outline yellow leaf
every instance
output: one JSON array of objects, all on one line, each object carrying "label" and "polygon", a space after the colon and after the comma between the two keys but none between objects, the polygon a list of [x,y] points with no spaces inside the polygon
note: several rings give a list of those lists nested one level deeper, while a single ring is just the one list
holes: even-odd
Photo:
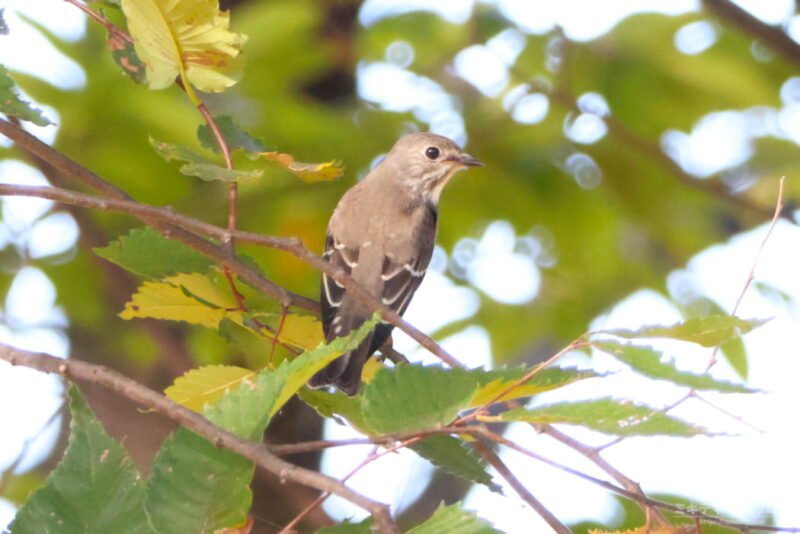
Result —
[{"label": "yellow leaf", "polygon": [[236,308],[237,304],[230,290],[229,285],[225,282],[216,283],[209,275],[198,273],[187,274],[180,273],[164,279],[164,281],[175,286],[181,286],[194,296],[198,297],[201,300],[212,304],[221,308],[232,309]]},{"label": "yellow leaf", "polygon": [[368,359],[364,366],[362,370],[362,379],[361,377],[363,383],[369,383],[372,379],[377,371],[385,366],[379,359],[374,357]]},{"label": "yellow leaf", "polygon": [[[494,399],[515,382],[501,379],[496,379],[479,388],[469,403],[469,407],[475,407],[482,406]],[[505,395],[499,400],[503,401],[510,400],[529,396],[559,386],[547,387],[528,385],[520,385]]]},{"label": "yellow leaf", "polygon": [[184,293],[181,288],[162,282],[144,282],[119,315],[122,319],[143,318],[151,318],[183,321],[216,329],[227,313],[224,308],[213,308]]},{"label": "yellow leaf", "polygon": [[277,163],[301,178],[305,182],[310,183],[333,180],[338,178],[343,174],[344,169],[338,161],[331,161],[323,163],[307,163],[297,162],[292,155],[275,152],[263,152],[259,154],[266,159]]},{"label": "yellow leaf", "polygon": [[320,343],[324,342],[321,323],[318,319],[312,316],[290,314],[285,317],[284,323],[278,335],[279,340],[286,343],[305,350],[311,350],[317,347]]},{"label": "yellow leaf", "polygon": [[187,92],[194,103],[199,103],[188,83],[203,91],[219,92],[237,82],[231,75],[236,66],[234,61],[240,53],[246,37],[229,31],[229,13],[219,11],[218,2],[211,0],[122,0],[122,7],[128,22],[128,28],[133,38],[137,55],[145,62],[148,81],[151,89],[162,89],[172,84],[179,74],[187,84]]},{"label": "yellow leaf", "polygon": [[255,375],[253,371],[240,367],[224,365],[210,365],[191,370],[175,380],[173,384],[164,390],[164,394],[173,401],[200,413],[205,405],[214,403],[228,390],[239,385],[243,381]]}]

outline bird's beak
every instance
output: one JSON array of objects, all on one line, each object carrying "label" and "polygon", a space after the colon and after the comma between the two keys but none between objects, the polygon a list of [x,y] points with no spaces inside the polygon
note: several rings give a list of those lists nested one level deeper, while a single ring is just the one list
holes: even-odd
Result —
[{"label": "bird's beak", "polygon": [[485,165],[481,161],[465,153],[463,153],[456,156],[451,157],[445,160],[445,161],[465,167],[477,167]]}]

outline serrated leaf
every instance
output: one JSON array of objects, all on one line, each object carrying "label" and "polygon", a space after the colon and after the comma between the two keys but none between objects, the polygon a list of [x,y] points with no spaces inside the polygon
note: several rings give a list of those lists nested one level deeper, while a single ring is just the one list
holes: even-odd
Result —
[{"label": "serrated leaf", "polygon": [[408,447],[444,471],[472,482],[483,484],[493,489],[497,487],[479,459],[464,447],[462,441],[454,437],[442,434],[429,436],[422,440],[412,444]]},{"label": "serrated leaf", "polygon": [[234,60],[240,55],[245,36],[228,31],[230,13],[219,11],[217,1],[199,0],[122,0],[121,5],[127,19],[129,32],[134,39],[137,54],[147,65],[147,76],[151,89],[162,89],[172,84],[179,74],[184,81],[205,92],[219,92],[236,83],[234,72],[238,66]]},{"label": "serrated leaf", "polygon": [[0,65],[0,112],[24,121],[28,121],[43,127],[53,124],[50,120],[43,116],[41,110],[34,108],[27,102],[20,99],[15,89],[15,84],[4,65]]},{"label": "serrated leaf", "polygon": [[[155,459],[149,480],[145,508],[151,525],[159,532],[171,533],[192,532],[211,532],[224,527],[240,524],[246,520],[252,501],[252,494],[249,487],[255,468],[250,461],[226,449],[219,449],[208,441],[184,427],[180,428],[167,438]],[[260,440],[269,419],[269,414],[277,399],[288,375],[289,365],[285,363],[276,370],[265,370],[230,390],[214,404],[206,405],[204,415],[212,422],[246,439]]]},{"label": "serrated leaf", "polygon": [[179,242],[168,239],[154,229],[148,227],[141,229],[134,229],[126,236],[122,237],[103,248],[97,248],[93,249],[97,255],[112,262],[129,271],[141,276],[157,279],[178,273],[204,273],[213,265],[213,261],[191,248]]},{"label": "serrated leaf", "polygon": [[225,365],[208,365],[196,369],[192,369],[176,379],[173,384],[164,390],[164,394],[173,401],[197,412],[201,412],[206,404],[211,404],[215,402],[229,389],[240,384],[243,380],[253,377],[255,372],[241,367]]},{"label": "serrated leaf", "polygon": [[676,339],[696,343],[706,347],[712,347],[744,334],[765,323],[767,320],[746,320],[725,315],[713,315],[704,317],[693,318],[672,326],[650,325],[633,331],[621,329],[606,332],[619,337],[628,338],[657,337]]},{"label": "serrated leaf", "polygon": [[11,534],[41,534],[47,532],[57,532],[61,534],[98,534],[112,532],[143,534],[151,532],[143,514],[144,486],[124,448],[107,434],[76,387],[72,385],[69,390],[70,405],[72,416],[69,441],[64,457],[42,487],[34,493],[20,509],[10,527]]},{"label": "serrated leaf", "polygon": [[316,349],[309,351],[294,359],[289,364],[289,375],[273,410],[272,416],[279,409],[319,370],[339,356],[356,348],[374,328],[380,319],[380,315],[376,312],[371,318],[354,331],[344,337],[336,338],[328,344],[321,344]]},{"label": "serrated leaf", "polygon": [[[580,370],[572,368],[566,368],[550,367],[542,370],[525,383],[517,387],[502,397],[501,401],[505,401],[529,396],[564,386],[579,380],[597,377],[598,374],[590,370]],[[526,368],[518,368],[514,369],[502,369],[482,372],[482,376],[478,375],[480,386],[469,403],[470,407],[482,406],[495,398],[512,384],[527,374],[531,370]],[[480,373],[480,370],[472,370],[473,373]]]},{"label": "serrated leaf", "polygon": [[128,320],[134,318],[150,318],[182,321],[203,326],[214,329],[218,327],[223,318],[239,312],[231,312],[223,308],[213,308],[189,295],[180,287],[164,282],[148,282],[143,284],[126,304],[124,310],[118,315],[122,318]]},{"label": "serrated leaf", "polygon": [[501,532],[491,527],[488,523],[481,519],[473,512],[467,511],[460,508],[460,502],[449,506],[441,505],[428,520],[408,531],[407,534],[440,534],[447,533],[470,534],[502,534]]},{"label": "serrated leaf", "polygon": [[639,405],[626,401],[609,398],[602,398],[586,401],[557,403],[533,408],[523,408],[511,410],[500,415],[502,421],[521,421],[537,423],[560,423],[580,425],[604,433],[621,436],[648,435],[663,435],[685,437],[709,433],[706,429],[670,416],[649,406]]},{"label": "serrated leaf", "polygon": [[307,404],[318,412],[322,417],[333,418],[340,416],[345,418],[353,428],[366,435],[374,435],[377,433],[368,426],[364,419],[361,408],[361,403],[357,397],[350,397],[340,392],[332,393],[306,388],[298,391],[298,396]]},{"label": "serrated leaf", "polygon": [[323,163],[304,163],[296,161],[294,157],[290,155],[277,152],[262,152],[260,155],[266,160],[275,162],[296,175],[306,182],[311,183],[334,180],[342,176],[344,172],[344,168],[335,160]]},{"label": "serrated leaf", "polygon": [[147,82],[146,71],[146,66],[137,55],[133,44],[112,32],[108,32],[107,44],[111,52],[112,59],[122,70],[125,75],[138,84],[142,84]]},{"label": "serrated leaf", "polygon": [[613,356],[629,366],[636,371],[651,378],[667,380],[676,384],[690,387],[695,389],[710,390],[733,393],[752,393],[758,391],[741,385],[715,379],[707,374],[701,375],[680,371],[670,362],[662,362],[663,354],[650,347],[605,341],[592,343],[596,348]]},{"label": "serrated leaf", "polygon": [[468,371],[457,369],[446,369],[439,367],[424,367],[417,365],[401,365],[393,368],[385,368],[378,371],[372,381],[365,386],[363,394],[363,410],[364,418],[368,425],[376,431],[383,434],[408,432],[450,423],[460,411],[468,406],[469,400],[473,397],[478,385],[475,376]]},{"label": "serrated leaf", "polygon": [[219,181],[229,183],[262,177],[263,171],[259,170],[245,171],[229,169],[212,163],[204,157],[183,146],[171,144],[150,138],[150,142],[158,154],[167,161],[177,160],[186,162],[178,169],[182,174],[197,177],[204,181]]},{"label": "serrated leaf", "polygon": [[[222,137],[230,150],[241,149],[251,154],[257,154],[265,150],[265,146],[262,141],[254,138],[244,131],[239,128],[233,121],[232,117],[228,115],[213,117]],[[216,138],[208,125],[202,124],[198,129],[197,136],[202,146],[217,153],[222,153]]]}]

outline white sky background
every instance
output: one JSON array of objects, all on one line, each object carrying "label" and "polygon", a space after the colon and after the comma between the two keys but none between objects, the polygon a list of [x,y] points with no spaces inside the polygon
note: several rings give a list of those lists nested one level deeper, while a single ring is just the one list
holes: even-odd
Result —
[{"label": "white sky background", "polygon": [[[749,385],[769,391],[761,396],[706,396],[767,433],[762,435],[693,400],[675,414],[740,437],[673,439],[633,438],[606,451],[611,464],[641,482],[647,492],[670,492],[695,498],[736,519],[757,522],[770,511],[780,526],[800,526],[800,469],[794,452],[800,433],[788,420],[785,406],[800,406],[796,377],[800,375],[800,361],[792,334],[800,327],[800,254],[790,255],[800,241],[800,229],[780,222],[759,261],[756,279],[785,293],[792,299],[769,298],[751,287],[740,309],[740,317],[775,317],[770,323],[745,337],[750,367]],[[512,305],[532,300],[539,290],[539,270],[556,264],[546,227],[522,233],[505,221],[497,221],[481,236],[463,239],[449,255],[437,248],[430,272],[406,315],[410,322],[428,332],[477,312],[480,291]],[[460,52],[453,61],[456,72],[490,97],[500,97],[513,120],[533,125],[547,117],[548,98],[525,87],[508,89],[507,68],[521,50],[521,32],[542,33],[559,24],[571,39],[588,40],[603,34],[630,12],[648,10],[675,14],[699,8],[695,0],[628,0],[615,2],[523,0],[495,0],[494,4],[520,27]],[[701,178],[743,161],[757,136],[774,135],[800,142],[800,80],[792,79],[781,90],[784,107],[714,113],[700,119],[692,132],[664,132],[662,148],[689,172]],[[0,363],[0,406],[25,406],[24,410],[0,410],[0,471],[7,469],[26,450],[17,469],[22,472],[41,461],[51,448],[58,426],[52,417],[63,399],[59,380]],[[432,130],[468,144],[459,104],[434,81],[413,73],[414,49],[400,41],[387,48],[386,61],[358,66],[358,89],[361,97],[395,111],[411,111]],[[11,35],[0,38],[0,61],[10,69],[36,75],[63,89],[80,89],[86,78],[78,65],[58,53],[47,41],[13,14],[16,9],[46,25],[64,39],[75,40],[81,37],[86,20],[78,10],[59,0],[17,0],[4,2]],[[69,343],[61,331],[67,320],[58,308],[57,290],[40,269],[26,268],[19,273],[2,308],[1,341],[66,357]],[[685,269],[670,276],[671,287],[689,284],[730,310],[740,292],[766,228],[762,227],[698,254]],[[617,506],[604,490],[514,454],[503,455],[516,474],[563,521],[610,521]],[[4,227],[0,227],[0,243],[12,242],[26,247],[34,258],[60,253],[74,245],[78,232],[71,218],[61,213],[38,219],[51,205],[31,199],[2,199]],[[537,402],[607,396],[613,383],[613,393],[663,405],[680,396],[676,387],[638,378],[608,357],[572,355],[569,363],[617,371],[612,380],[588,381],[537,398]],[[411,502],[423,488],[419,481],[432,471],[428,464],[405,450],[374,464],[351,480],[355,489],[398,506]],[[507,489],[505,498],[477,488],[467,498],[466,504],[509,534],[547,531],[541,520]],[[605,328],[674,323],[680,318],[673,306],[653,292],[640,290],[591,325]],[[367,26],[385,16],[417,9],[432,10],[450,22],[464,22],[472,12],[473,0],[366,0],[359,18]],[[610,111],[600,95],[587,94],[565,132],[576,144],[590,144],[606,134],[602,117]],[[442,342],[468,366],[487,365],[492,359],[487,331],[474,325]],[[511,426],[508,437],[541,454],[602,477],[593,467],[523,426]],[[767,22],[785,24],[792,35],[800,35],[800,19],[794,18],[791,0],[744,0],[737,2]],[[717,40],[713,26],[700,22],[687,25],[675,35],[675,46],[685,53],[700,53]],[[598,187],[603,175],[590,156],[576,152],[564,161],[564,169],[584,188]],[[354,447],[333,450],[324,457],[324,471],[339,477],[358,464],[371,449]],[[702,371],[710,353],[668,343],[661,346],[683,369]],[[21,162],[0,161],[0,181],[41,185],[43,178]],[[420,361],[435,361],[400,334],[395,339],[398,349]],[[332,498],[325,508],[337,517],[361,517],[364,513]],[[0,498],[0,529],[13,517],[14,507]],[[450,317],[426,312],[442,301],[452,302]],[[736,381],[734,373],[723,362],[714,368],[714,376]],[[57,127],[30,129],[48,143],[53,141]],[[329,423],[328,438],[350,437],[347,428]],[[576,437],[601,444],[605,438],[580,431]],[[45,108],[47,115],[58,122],[57,111]]]}]

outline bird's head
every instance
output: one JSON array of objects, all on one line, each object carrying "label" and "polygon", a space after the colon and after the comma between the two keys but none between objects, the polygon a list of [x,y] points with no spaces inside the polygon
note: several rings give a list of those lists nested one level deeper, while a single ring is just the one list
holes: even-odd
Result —
[{"label": "bird's head", "polygon": [[446,137],[430,133],[414,133],[403,137],[396,143],[387,156],[383,164],[391,168],[407,187],[420,194],[428,201],[436,204],[443,188],[451,177],[458,171],[470,167],[483,165],[480,161],[466,153],[454,142]]}]

